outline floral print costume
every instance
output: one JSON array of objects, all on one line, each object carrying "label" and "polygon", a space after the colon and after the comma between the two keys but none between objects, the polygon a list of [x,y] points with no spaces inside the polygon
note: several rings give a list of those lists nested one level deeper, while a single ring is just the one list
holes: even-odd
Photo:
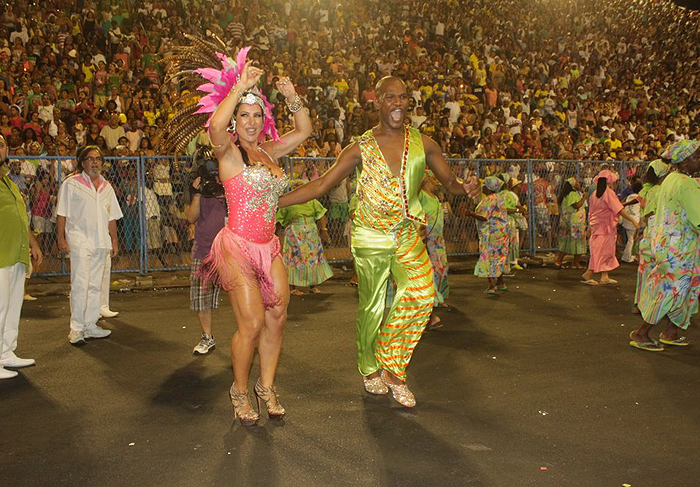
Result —
[{"label": "floral print costume", "polygon": [[656,210],[656,199],[661,185],[652,185],[649,183],[645,183],[643,188],[639,194],[640,207],[642,218],[641,222],[644,222],[644,217],[650,216],[644,228],[642,236],[639,242],[639,263],[637,273],[637,282],[634,303],[638,305],[641,290],[645,285],[646,270],[652,260],[649,236],[649,228],[653,221]]},{"label": "floral print costume", "polygon": [[315,222],[326,214],[326,209],[316,199],[306,203],[280,208],[277,213],[277,222],[286,227],[283,242],[282,257],[288,272],[289,284],[295,286],[312,286],[320,284],[328,279],[333,275],[332,271],[325,258],[323,247]]},{"label": "floral print costume", "polygon": [[435,306],[444,302],[449,294],[449,285],[447,277],[448,269],[448,264],[445,241],[443,233],[444,225],[444,210],[438,198],[421,191],[419,198],[427,218],[426,226],[427,234],[426,246],[433,269],[433,279],[436,292]]},{"label": "floral print costume", "polygon": [[508,249],[508,222],[506,206],[502,197],[498,192],[487,196],[483,196],[475,210],[476,214],[485,218],[486,221],[477,221],[478,228],[480,256],[474,271],[474,276],[485,278],[498,278],[503,274],[506,264]]},{"label": "floral print costume", "polygon": [[656,324],[667,316],[673,324],[683,329],[687,329],[691,316],[698,311],[698,294],[700,290],[700,248],[698,244],[700,239],[700,182],[678,172],[669,174],[660,186],[656,200],[656,214],[649,226],[649,249],[652,259],[644,271],[645,286],[641,287],[638,306],[645,321],[650,324]]},{"label": "floral print costume", "polygon": [[565,254],[576,255],[580,255],[585,254],[587,250],[586,241],[586,203],[576,210],[573,205],[579,202],[583,197],[581,193],[577,191],[571,191],[563,200],[561,205],[559,243],[559,251]]},{"label": "floral print costume", "polygon": [[[520,245],[519,238],[519,232],[516,221],[517,213],[510,213],[507,215],[508,219],[508,255],[506,268],[508,268],[511,263],[517,263],[519,256],[519,249]],[[518,196],[512,191],[508,190],[505,190],[501,192],[507,210],[516,210],[519,204]]]}]

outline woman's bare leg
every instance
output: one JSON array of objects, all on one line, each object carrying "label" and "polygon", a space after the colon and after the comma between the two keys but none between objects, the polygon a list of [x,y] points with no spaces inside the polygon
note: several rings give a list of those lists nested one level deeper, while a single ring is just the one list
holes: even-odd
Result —
[{"label": "woman's bare leg", "polygon": [[258,348],[260,356],[260,366],[261,370],[260,381],[263,386],[268,388],[273,385],[281,349],[283,334],[287,316],[287,309],[289,302],[289,288],[287,278],[287,272],[280,256],[277,256],[271,267],[271,276],[277,293],[281,302],[276,306],[265,311],[264,316],[264,323],[260,332]]},{"label": "woman's bare leg", "polygon": [[260,291],[256,283],[244,276],[233,259],[227,259],[227,264],[232,275],[233,289],[228,292],[238,327],[231,340],[232,363],[235,389],[240,392],[248,391],[248,381],[250,368],[255,349],[264,323],[265,311]]}]

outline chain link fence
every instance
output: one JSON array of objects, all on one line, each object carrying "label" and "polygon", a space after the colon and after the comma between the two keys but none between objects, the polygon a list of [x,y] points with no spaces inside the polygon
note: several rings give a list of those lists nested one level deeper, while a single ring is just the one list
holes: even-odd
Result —
[{"label": "chain link fence", "polygon": [[[112,262],[112,272],[137,272],[144,274],[154,271],[186,269],[190,267],[194,229],[185,216],[185,208],[189,200],[189,187],[193,179],[191,158],[180,156],[144,156],[140,157],[106,157],[102,174],[113,186],[124,216],[117,224],[120,252]],[[648,163],[638,162],[538,160],[484,160],[448,159],[448,165],[461,178],[498,176],[517,184],[513,189],[525,211],[518,224],[521,255],[555,251],[558,247],[560,206],[557,200],[563,184],[574,176],[587,197],[594,188],[593,178],[601,170],[608,167],[620,175],[617,192],[623,191],[634,176],[642,176]],[[10,158],[11,175],[26,197],[29,220],[45,255],[44,264],[37,275],[67,275],[70,271],[68,259],[59,252],[56,240],[56,206],[58,190],[63,179],[75,170],[74,157],[17,156]],[[348,262],[352,259],[349,246],[350,223],[356,174],[353,174],[318,200],[328,211],[326,215],[329,240],[324,246],[327,261],[337,263]],[[444,235],[449,256],[478,255],[478,238],[475,220],[466,215],[476,207],[474,201],[466,197],[453,196],[440,188],[438,194],[445,216]],[[312,180],[325,172],[334,162],[334,158],[285,158],[283,164],[293,180]]]}]

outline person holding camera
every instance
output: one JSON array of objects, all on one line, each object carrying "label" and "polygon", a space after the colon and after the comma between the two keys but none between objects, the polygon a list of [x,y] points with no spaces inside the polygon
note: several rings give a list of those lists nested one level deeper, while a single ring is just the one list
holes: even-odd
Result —
[{"label": "person holding camera", "polygon": [[220,288],[216,283],[204,280],[201,275],[201,267],[203,259],[209,254],[214,238],[224,226],[227,210],[222,186],[219,180],[217,162],[209,147],[201,147],[195,154],[195,165],[198,165],[195,178],[191,184],[191,202],[185,209],[185,214],[188,221],[195,225],[195,236],[192,251],[192,259],[190,279],[190,309],[196,312],[202,329],[202,335],[199,342],[193,349],[193,355],[205,355],[209,353],[215,348],[216,344],[212,331],[212,309],[218,308]]}]

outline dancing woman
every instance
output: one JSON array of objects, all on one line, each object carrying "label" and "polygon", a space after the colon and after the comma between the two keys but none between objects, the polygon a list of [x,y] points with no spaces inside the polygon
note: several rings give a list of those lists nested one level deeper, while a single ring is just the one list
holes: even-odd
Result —
[{"label": "dancing woman", "polygon": [[[329,243],[326,214],[326,208],[315,199],[305,203],[284,208],[280,208],[277,214],[277,220],[284,228],[284,234],[282,250],[283,260],[288,272],[288,278],[291,288],[291,295],[302,295],[305,293],[298,287],[308,287],[311,293],[321,293],[317,286],[332,277],[333,273],[325,258],[323,243]],[[304,180],[296,180],[291,183],[292,188],[304,184]],[[320,235],[317,224],[317,220],[320,224],[321,230]]]},{"label": "dancing woman", "polygon": [[[700,140],[682,140],[669,147],[661,157],[671,161],[671,170],[661,183],[655,199],[655,217],[649,221],[649,227],[646,233],[648,258],[642,276],[643,285],[640,289],[638,305],[644,322],[630,334],[630,346],[647,351],[663,351],[663,345],[684,347],[689,344],[688,338],[680,335],[682,330],[687,330],[692,316],[698,312],[698,299],[700,292],[700,204],[700,184],[695,178],[700,172]],[[666,324],[657,341],[650,338],[649,334],[653,326],[663,322]],[[656,167],[657,175],[663,171]]]},{"label": "dancing woman", "polygon": [[643,233],[639,243],[639,261],[637,275],[637,286],[636,286],[634,303],[632,311],[635,314],[641,314],[637,305],[643,287],[645,287],[646,270],[648,266],[652,261],[649,237],[649,230],[653,222],[656,211],[657,198],[660,186],[670,169],[669,165],[660,159],[656,159],[650,163],[644,178],[644,183],[642,191],[639,194],[643,227],[644,227]]},{"label": "dancing woman", "polygon": [[[193,114],[214,113],[209,120],[209,132],[228,206],[228,222],[215,239],[210,253],[202,265],[229,295],[238,326],[231,343],[234,380],[230,393],[234,414],[246,427],[255,424],[259,418],[249,399],[248,386],[250,368],[256,346],[260,357],[260,376],[254,390],[259,410],[261,400],[265,403],[270,419],[280,419],[286,414],[273,386],[280,353],[289,297],[287,274],[280,255],[280,243],[274,232],[278,198],[289,182],[287,176],[277,163],[278,158],[292,152],[311,134],[312,124],[291,81],[283,76],[276,85],[294,118],[295,129],[281,137],[277,136],[270,105],[255,87],[263,73],[261,69],[246,63],[247,48],[240,50],[236,62],[214,50],[225,47],[188,36],[195,46],[179,51],[208,60],[219,58],[224,69],[205,68],[194,71],[212,82],[197,87],[210,94],[198,101],[199,109]],[[178,130],[177,114],[169,129],[176,134],[191,134],[197,128],[186,125]],[[193,67],[189,57],[184,55],[176,67],[183,74]],[[176,137],[174,143],[180,147],[188,141]],[[263,143],[267,135],[272,139]]]},{"label": "dancing woman", "polygon": [[[594,179],[596,190],[589,198],[589,222],[590,238],[589,242],[590,258],[588,268],[582,276],[582,282],[589,285],[617,284],[617,281],[609,277],[609,272],[617,268],[619,264],[615,255],[617,233],[616,228],[620,217],[630,221],[638,230],[639,224],[625,210],[612,188],[618,179],[618,175],[607,169],[600,172]],[[593,279],[594,273],[601,273],[600,283]]]},{"label": "dancing woman", "polygon": [[566,255],[573,255],[571,268],[576,269],[584,268],[580,265],[579,257],[586,253],[586,200],[581,192],[578,181],[574,176],[565,180],[558,198],[558,203],[560,207],[559,244],[558,254],[554,262],[554,266],[560,269],[563,265],[563,260]]},{"label": "dancing woman", "polygon": [[433,280],[435,291],[435,300],[432,313],[426,329],[430,330],[441,327],[441,319],[435,312],[436,307],[445,306],[445,302],[449,295],[449,285],[447,276],[449,267],[446,250],[446,246],[443,233],[444,225],[444,211],[443,206],[436,194],[439,182],[431,172],[427,171],[421,186],[419,198],[426,216],[425,235],[423,239],[430,259],[433,271]]}]

